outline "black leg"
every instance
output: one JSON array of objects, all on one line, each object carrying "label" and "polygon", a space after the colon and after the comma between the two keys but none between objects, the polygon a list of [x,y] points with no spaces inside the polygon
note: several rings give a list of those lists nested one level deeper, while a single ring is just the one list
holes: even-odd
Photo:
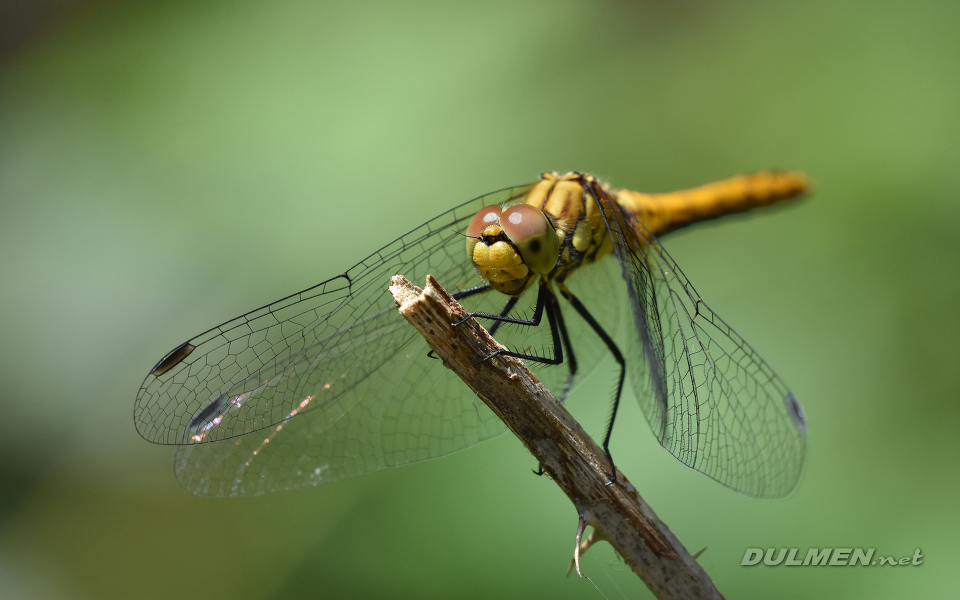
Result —
[{"label": "black leg", "polygon": [[471,296],[489,291],[492,287],[490,283],[486,283],[474,287],[452,293],[451,296],[458,301]]},{"label": "black leg", "polygon": [[[520,297],[511,296],[506,303],[504,307],[499,314],[500,318],[506,317],[516,305]],[[495,320],[487,332],[492,336],[494,335],[504,321],[502,320]]]},{"label": "black leg", "polygon": [[607,346],[620,366],[620,372],[612,410],[603,444],[603,448],[611,465],[612,477],[606,485],[611,485],[616,482],[616,469],[609,447],[612,431],[620,400],[625,377],[625,361],[621,352],[615,343],[585,307],[561,282],[557,282],[557,287],[566,299],[600,337]]},{"label": "black leg", "polygon": [[[499,314],[499,316],[503,317],[507,316],[514,307],[518,301],[518,297],[510,297]],[[493,325],[489,328],[488,332],[492,337],[503,321],[498,320],[493,323]],[[435,359],[438,358],[432,348],[428,353],[428,357]],[[474,290],[478,288],[470,288]],[[470,291],[469,289],[464,291]]]},{"label": "black leg", "polygon": [[453,324],[456,326],[461,324],[472,318],[483,318],[503,322],[532,326],[538,326],[542,317],[545,305],[547,304],[547,297],[550,293],[545,283],[541,281],[539,288],[537,302],[533,317],[532,319],[528,320],[508,317],[503,314],[495,314],[479,312],[474,312]]},{"label": "black leg", "polygon": [[562,391],[558,399],[561,404],[563,404],[572,386],[577,370],[577,361],[571,345],[560,306],[555,296],[551,295],[551,300],[555,305],[556,318],[561,340],[564,346],[568,357],[569,375]]},{"label": "black leg", "polygon": [[[557,322],[560,330],[561,340],[565,345],[570,358],[569,362],[571,373],[564,388],[560,401],[562,404],[572,383],[574,374],[576,370],[576,362],[574,358],[558,303],[554,295],[550,294],[548,301],[553,303],[556,310]],[[519,297],[511,296],[499,314],[502,317],[506,317],[518,302]],[[488,331],[492,337],[504,321],[496,319]],[[545,474],[542,465],[532,472],[539,477]]]},{"label": "black leg", "polygon": [[[563,352],[557,319],[556,300],[552,293],[547,288],[546,284],[541,284],[538,301],[537,313],[542,312],[545,307],[551,331],[554,358],[551,358],[505,350],[498,350],[489,355],[473,362],[475,364],[480,364],[497,356],[508,356],[553,365],[561,364],[563,360]],[[513,319],[502,319],[507,322],[517,322],[527,325],[539,324],[540,314],[535,314],[535,323]],[[547,301],[552,297],[553,301]]]}]

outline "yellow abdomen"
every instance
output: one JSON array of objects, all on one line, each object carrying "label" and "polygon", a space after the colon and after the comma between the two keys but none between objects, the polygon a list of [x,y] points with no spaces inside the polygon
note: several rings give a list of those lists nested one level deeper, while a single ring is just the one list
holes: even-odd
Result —
[{"label": "yellow abdomen", "polygon": [[737,176],[691,189],[668,193],[650,194],[624,190],[614,190],[616,200],[644,224],[652,234],[661,235],[693,223],[773,204],[796,197],[808,191],[811,186],[809,179],[800,171],[761,171],[753,174]]}]

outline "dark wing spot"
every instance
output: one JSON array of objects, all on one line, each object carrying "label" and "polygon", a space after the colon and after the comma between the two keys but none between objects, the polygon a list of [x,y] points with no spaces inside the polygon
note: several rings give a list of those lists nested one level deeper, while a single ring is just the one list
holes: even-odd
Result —
[{"label": "dark wing spot", "polygon": [[789,414],[798,430],[801,431],[805,431],[807,426],[805,411],[799,401],[794,394],[790,393],[784,398],[784,402]]},{"label": "dark wing spot", "polygon": [[187,341],[170,352],[162,359],[158,363],[149,373],[157,377],[162,375],[178,364],[188,356],[196,348]]}]

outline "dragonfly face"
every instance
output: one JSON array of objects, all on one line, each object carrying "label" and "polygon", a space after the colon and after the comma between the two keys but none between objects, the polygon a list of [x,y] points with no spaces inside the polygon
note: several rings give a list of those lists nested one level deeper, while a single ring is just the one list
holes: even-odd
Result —
[{"label": "dragonfly face", "polygon": [[[175,471],[182,487],[198,495],[249,495],[313,485],[450,453],[501,433],[504,425],[437,361],[430,358],[422,338],[399,315],[386,287],[395,273],[420,282],[430,273],[477,316],[492,319],[491,333],[504,323],[513,323],[497,336],[515,357],[565,366],[545,368],[537,375],[562,398],[609,353],[620,366],[614,408],[628,377],[655,436],[677,459],[732,488],[752,496],[781,497],[794,488],[804,467],[806,418],[798,400],[765,361],[705,304],[655,237],[691,223],[792,198],[808,189],[804,175],[788,171],[757,173],[671,194],[647,194],[610,188],[589,175],[546,173],[535,183],[494,192],[451,209],[391,243],[341,275],[222,324],[191,339],[165,355],[147,375],[138,394],[134,417],[138,432],[151,442],[176,445]],[[533,351],[528,335],[548,329],[553,350]],[[532,320],[513,316],[533,296],[537,299]],[[615,339],[624,320],[630,321],[621,339]],[[544,313],[549,328],[535,327]]]},{"label": "dragonfly face", "polygon": [[483,207],[471,221],[467,229],[467,255],[477,268],[482,278],[491,283],[494,289],[509,295],[518,295],[525,291],[536,275],[545,275],[551,272],[557,264],[559,253],[558,233],[551,222],[542,211],[527,204],[518,204],[501,211],[499,206]]}]

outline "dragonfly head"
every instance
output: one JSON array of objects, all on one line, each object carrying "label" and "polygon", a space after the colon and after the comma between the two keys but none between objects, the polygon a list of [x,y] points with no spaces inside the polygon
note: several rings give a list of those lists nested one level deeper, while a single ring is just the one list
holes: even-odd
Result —
[{"label": "dragonfly head", "polygon": [[536,275],[547,275],[556,266],[559,255],[559,240],[553,225],[544,213],[535,207],[525,204],[518,204],[503,210],[497,205],[484,207],[471,220],[466,233],[467,253],[483,278],[490,282],[495,289],[509,295],[517,295],[524,291]]}]

